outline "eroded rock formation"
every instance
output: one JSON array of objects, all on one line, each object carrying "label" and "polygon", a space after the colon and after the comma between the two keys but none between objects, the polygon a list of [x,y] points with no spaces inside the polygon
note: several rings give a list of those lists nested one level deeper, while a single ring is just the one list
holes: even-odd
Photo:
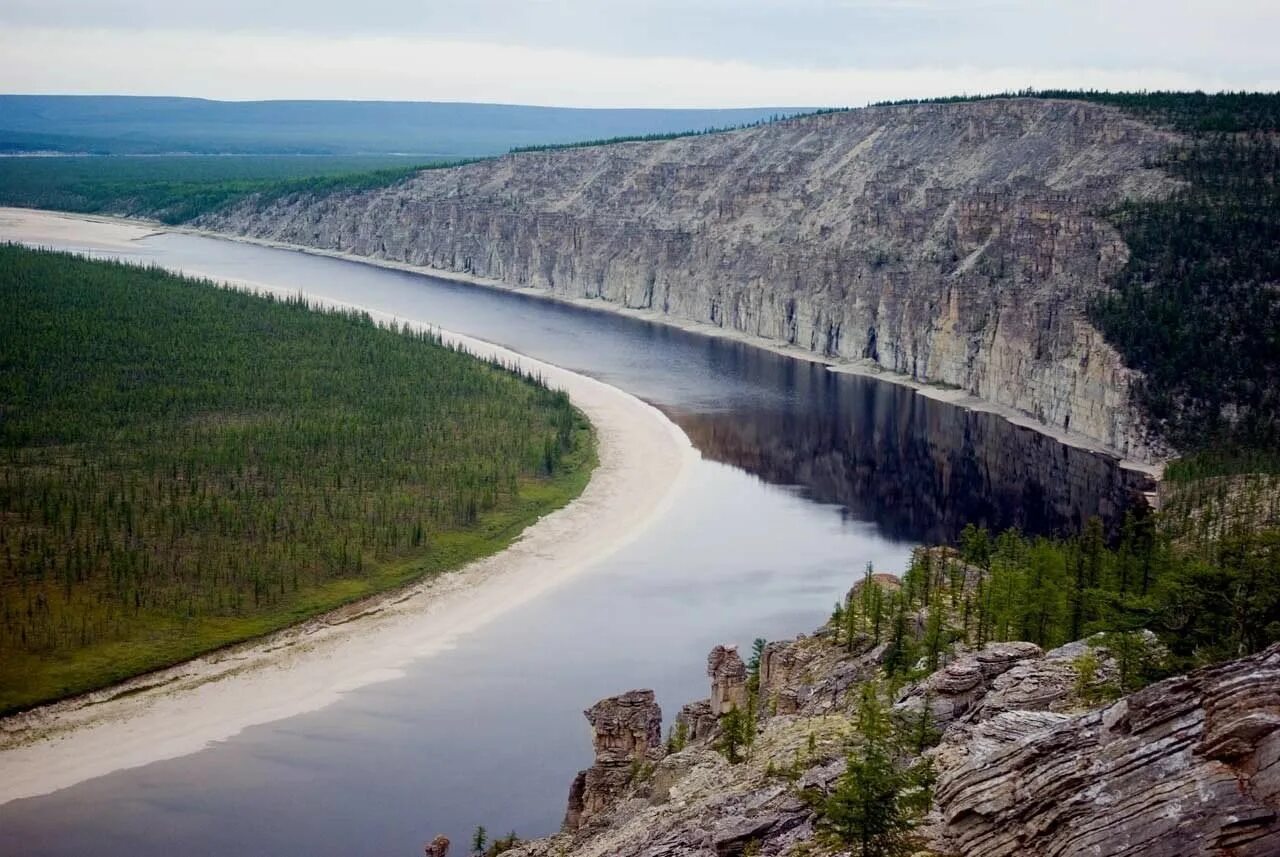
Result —
[{"label": "eroded rock formation", "polygon": [[717,645],[709,654],[707,664],[707,674],[711,681],[710,711],[712,715],[718,717],[736,708],[745,708],[747,701],[747,667],[734,646]]},{"label": "eroded rock formation", "polygon": [[1043,651],[1031,642],[994,643],[974,653],[961,656],[927,678],[908,689],[894,707],[895,711],[912,719],[928,709],[934,728],[942,729],[968,712],[984,699],[997,680],[1020,663],[1043,657]]},{"label": "eroded rock formation", "polygon": [[1128,199],[1158,198],[1172,192],[1174,181],[1149,165],[1177,137],[1106,106],[1071,101],[1004,99],[979,102],[874,108],[797,119],[742,131],[671,140],[520,154],[445,170],[427,171],[389,189],[253,200],[203,218],[197,225],[237,234],[368,256],[601,302],[730,330],[839,360],[860,361],[922,382],[949,384],[1052,425],[1078,432],[1138,458],[1156,451],[1129,394],[1134,375],[1083,316],[1086,302],[1127,259],[1127,246],[1098,213]]},{"label": "eroded rock formation", "polygon": [[609,808],[632,783],[641,765],[660,758],[662,714],[652,690],[634,690],[617,696],[600,700],[584,713],[591,727],[595,758],[593,766],[580,772],[571,784],[564,826],[569,830],[578,829]]},{"label": "eroded rock formation", "polygon": [[[1258,655],[1156,684],[1111,704],[1097,706],[1079,696],[1078,665],[1086,652],[1097,658],[1100,675],[1115,667],[1095,640],[1045,652],[1028,643],[1002,643],[955,653],[948,665],[904,692],[897,712],[909,719],[937,700],[941,742],[929,752],[939,776],[933,809],[918,832],[918,853],[949,857],[1184,857],[1262,857],[1280,853],[1280,644]],[[680,716],[703,734],[670,754],[656,746],[657,712],[649,692],[635,692],[601,702],[590,711],[600,777],[576,783],[565,831],[549,839],[519,844],[510,857],[720,857],[842,854],[815,841],[817,819],[804,794],[829,790],[842,774],[860,683],[876,676],[882,647],[848,644],[822,628],[815,635],[768,644],[761,659],[760,692],[789,702],[760,708],[760,729],[748,760],[732,766],[712,745],[716,719],[707,700],[686,707]],[[709,662],[732,665],[732,649],[716,647]],[[621,766],[633,772],[636,758],[651,763],[643,770],[612,780]]]}]

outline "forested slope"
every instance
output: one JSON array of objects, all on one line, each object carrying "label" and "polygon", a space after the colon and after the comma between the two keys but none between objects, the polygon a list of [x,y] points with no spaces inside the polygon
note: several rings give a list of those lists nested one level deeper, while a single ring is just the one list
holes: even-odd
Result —
[{"label": "forested slope", "polygon": [[433,336],[380,328],[361,315],[314,311],[298,301],[270,300],[148,270],[7,246],[0,248],[0,656],[0,712],[88,689],[290,624],[359,597],[455,567],[505,546],[527,524],[576,495],[586,483],[594,453],[588,427],[563,394],[443,346]]}]

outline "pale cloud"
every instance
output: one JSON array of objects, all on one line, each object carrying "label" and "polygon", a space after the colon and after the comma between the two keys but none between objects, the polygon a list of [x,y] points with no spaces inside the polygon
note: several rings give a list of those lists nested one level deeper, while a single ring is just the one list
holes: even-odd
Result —
[{"label": "pale cloud", "polygon": [[628,0],[361,0],[218,0],[212,3],[165,0],[0,0],[0,92],[180,94],[227,98],[321,97],[497,101],[573,105],[696,106],[850,104],[895,97],[984,92],[1027,86],[1135,88],[1169,87],[1274,89],[1280,70],[1274,35],[1280,32],[1280,0]]},{"label": "pale cloud", "polygon": [[57,29],[22,27],[0,33],[0,90],[11,92],[50,92],[195,95],[223,99],[276,98],[326,98],[473,101],[589,106],[709,107],[718,106],[860,105],[873,100],[957,93],[974,94],[1026,87],[1171,88],[1216,88],[1248,86],[1246,79],[1158,68],[948,66],[884,67],[780,67],[733,60],[605,55],[584,51],[405,36],[325,36],[310,34],[261,34],[188,30]]}]

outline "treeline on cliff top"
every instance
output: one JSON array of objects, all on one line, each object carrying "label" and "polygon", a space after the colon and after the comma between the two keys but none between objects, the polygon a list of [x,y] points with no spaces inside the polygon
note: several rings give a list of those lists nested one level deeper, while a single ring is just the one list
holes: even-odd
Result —
[{"label": "treeline on cliff top", "polygon": [[360,597],[458,566],[504,546],[537,517],[566,502],[584,488],[595,455],[589,428],[564,395],[526,377],[445,346],[432,334],[385,329],[361,314],[312,310],[301,300],[253,296],[143,268],[0,245],[0,706],[2,713],[89,689],[282,627]]},{"label": "treeline on cliff top", "polygon": [[851,108],[826,108],[790,113],[778,113],[749,122],[733,125],[717,126],[679,131],[638,135],[625,135],[574,142],[519,146],[511,148],[509,153],[541,152],[594,147],[633,142],[652,142],[711,135],[760,127],[795,119],[846,112]]},{"label": "treeline on cliff top", "polygon": [[[1179,449],[1191,452],[1215,450],[1214,460],[1239,462],[1251,458],[1275,470],[1275,455],[1256,455],[1254,451],[1280,452],[1280,136],[1280,93],[1162,91],[1118,93],[1083,90],[1026,90],[996,95],[892,102],[898,104],[964,101],[1015,97],[1078,100],[1107,104],[1184,133],[1187,137],[1150,164],[1182,180],[1186,184],[1166,200],[1127,203],[1102,214],[1119,229],[1131,253],[1125,267],[1090,307],[1090,316],[1130,365],[1145,373],[1136,390],[1139,400],[1159,431]],[[1241,451],[1227,457],[1218,453],[1223,449]]]},{"label": "treeline on cliff top", "polygon": [[[1108,545],[1100,520],[1093,518],[1079,535],[1069,538],[1027,537],[1013,529],[996,535],[970,525],[962,534],[956,559],[936,550],[918,550],[898,589],[880,586],[869,576],[853,600],[837,605],[831,622],[846,636],[863,633],[890,645],[884,668],[890,676],[937,670],[940,656],[958,641],[977,648],[992,642],[1029,641],[1048,649],[1098,635],[1125,661],[1114,694],[1132,691],[1155,679],[1256,652],[1280,640],[1280,528],[1224,525],[1211,538],[1187,541],[1189,520],[1176,513],[1129,514],[1118,540]],[[1154,635],[1168,652],[1162,657],[1141,637],[1144,631]],[[914,616],[924,608],[928,617],[925,629],[916,628]],[[1203,532],[1208,523],[1196,520],[1193,527]]]},{"label": "treeline on cliff top", "polygon": [[1243,132],[1280,130],[1280,93],[1253,92],[1153,91],[1115,92],[1099,90],[1029,89],[978,95],[962,95],[917,99],[904,99],[876,102],[873,107],[960,103],[1011,98],[1029,98],[1085,101],[1112,105],[1188,132]]}]

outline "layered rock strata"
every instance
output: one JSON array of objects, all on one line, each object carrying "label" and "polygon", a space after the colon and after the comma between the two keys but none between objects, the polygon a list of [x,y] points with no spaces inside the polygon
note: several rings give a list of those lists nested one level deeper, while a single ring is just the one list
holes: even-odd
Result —
[{"label": "layered rock strata", "polygon": [[[935,700],[942,739],[929,753],[938,776],[934,805],[918,832],[917,853],[949,857],[1063,857],[1086,854],[1096,857],[1260,857],[1280,853],[1280,645],[1254,656],[1161,682],[1106,706],[1094,707],[1079,695],[1079,657],[1091,650],[1103,675],[1116,668],[1105,651],[1079,642],[1046,653],[1028,643],[1002,643],[955,653],[947,666],[901,693],[896,713],[910,721]],[[655,744],[658,716],[649,691],[637,691],[600,702],[587,714],[596,729],[597,767],[609,771],[645,758],[649,767],[599,792],[586,825],[573,795],[564,832],[549,839],[520,844],[510,857],[721,857],[837,854],[817,841],[817,819],[804,794],[829,790],[842,773],[860,684],[877,676],[882,647],[837,644],[828,628],[811,636],[768,644],[761,659],[760,694],[790,701],[773,711],[763,704],[750,758],[734,766],[713,749],[717,719],[706,700],[681,712],[701,733],[685,747],[666,753]],[[710,660],[721,663],[727,650],[718,646]]]},{"label": "layered rock strata", "polygon": [[1041,711],[1008,710],[970,727],[949,732],[935,755],[939,774],[936,801],[943,823],[943,845],[949,853],[994,857],[1033,854],[1055,857],[1078,854],[1104,855],[1269,857],[1280,853],[1280,648],[1279,644],[1261,654],[1152,685],[1108,707],[1072,716]]}]

